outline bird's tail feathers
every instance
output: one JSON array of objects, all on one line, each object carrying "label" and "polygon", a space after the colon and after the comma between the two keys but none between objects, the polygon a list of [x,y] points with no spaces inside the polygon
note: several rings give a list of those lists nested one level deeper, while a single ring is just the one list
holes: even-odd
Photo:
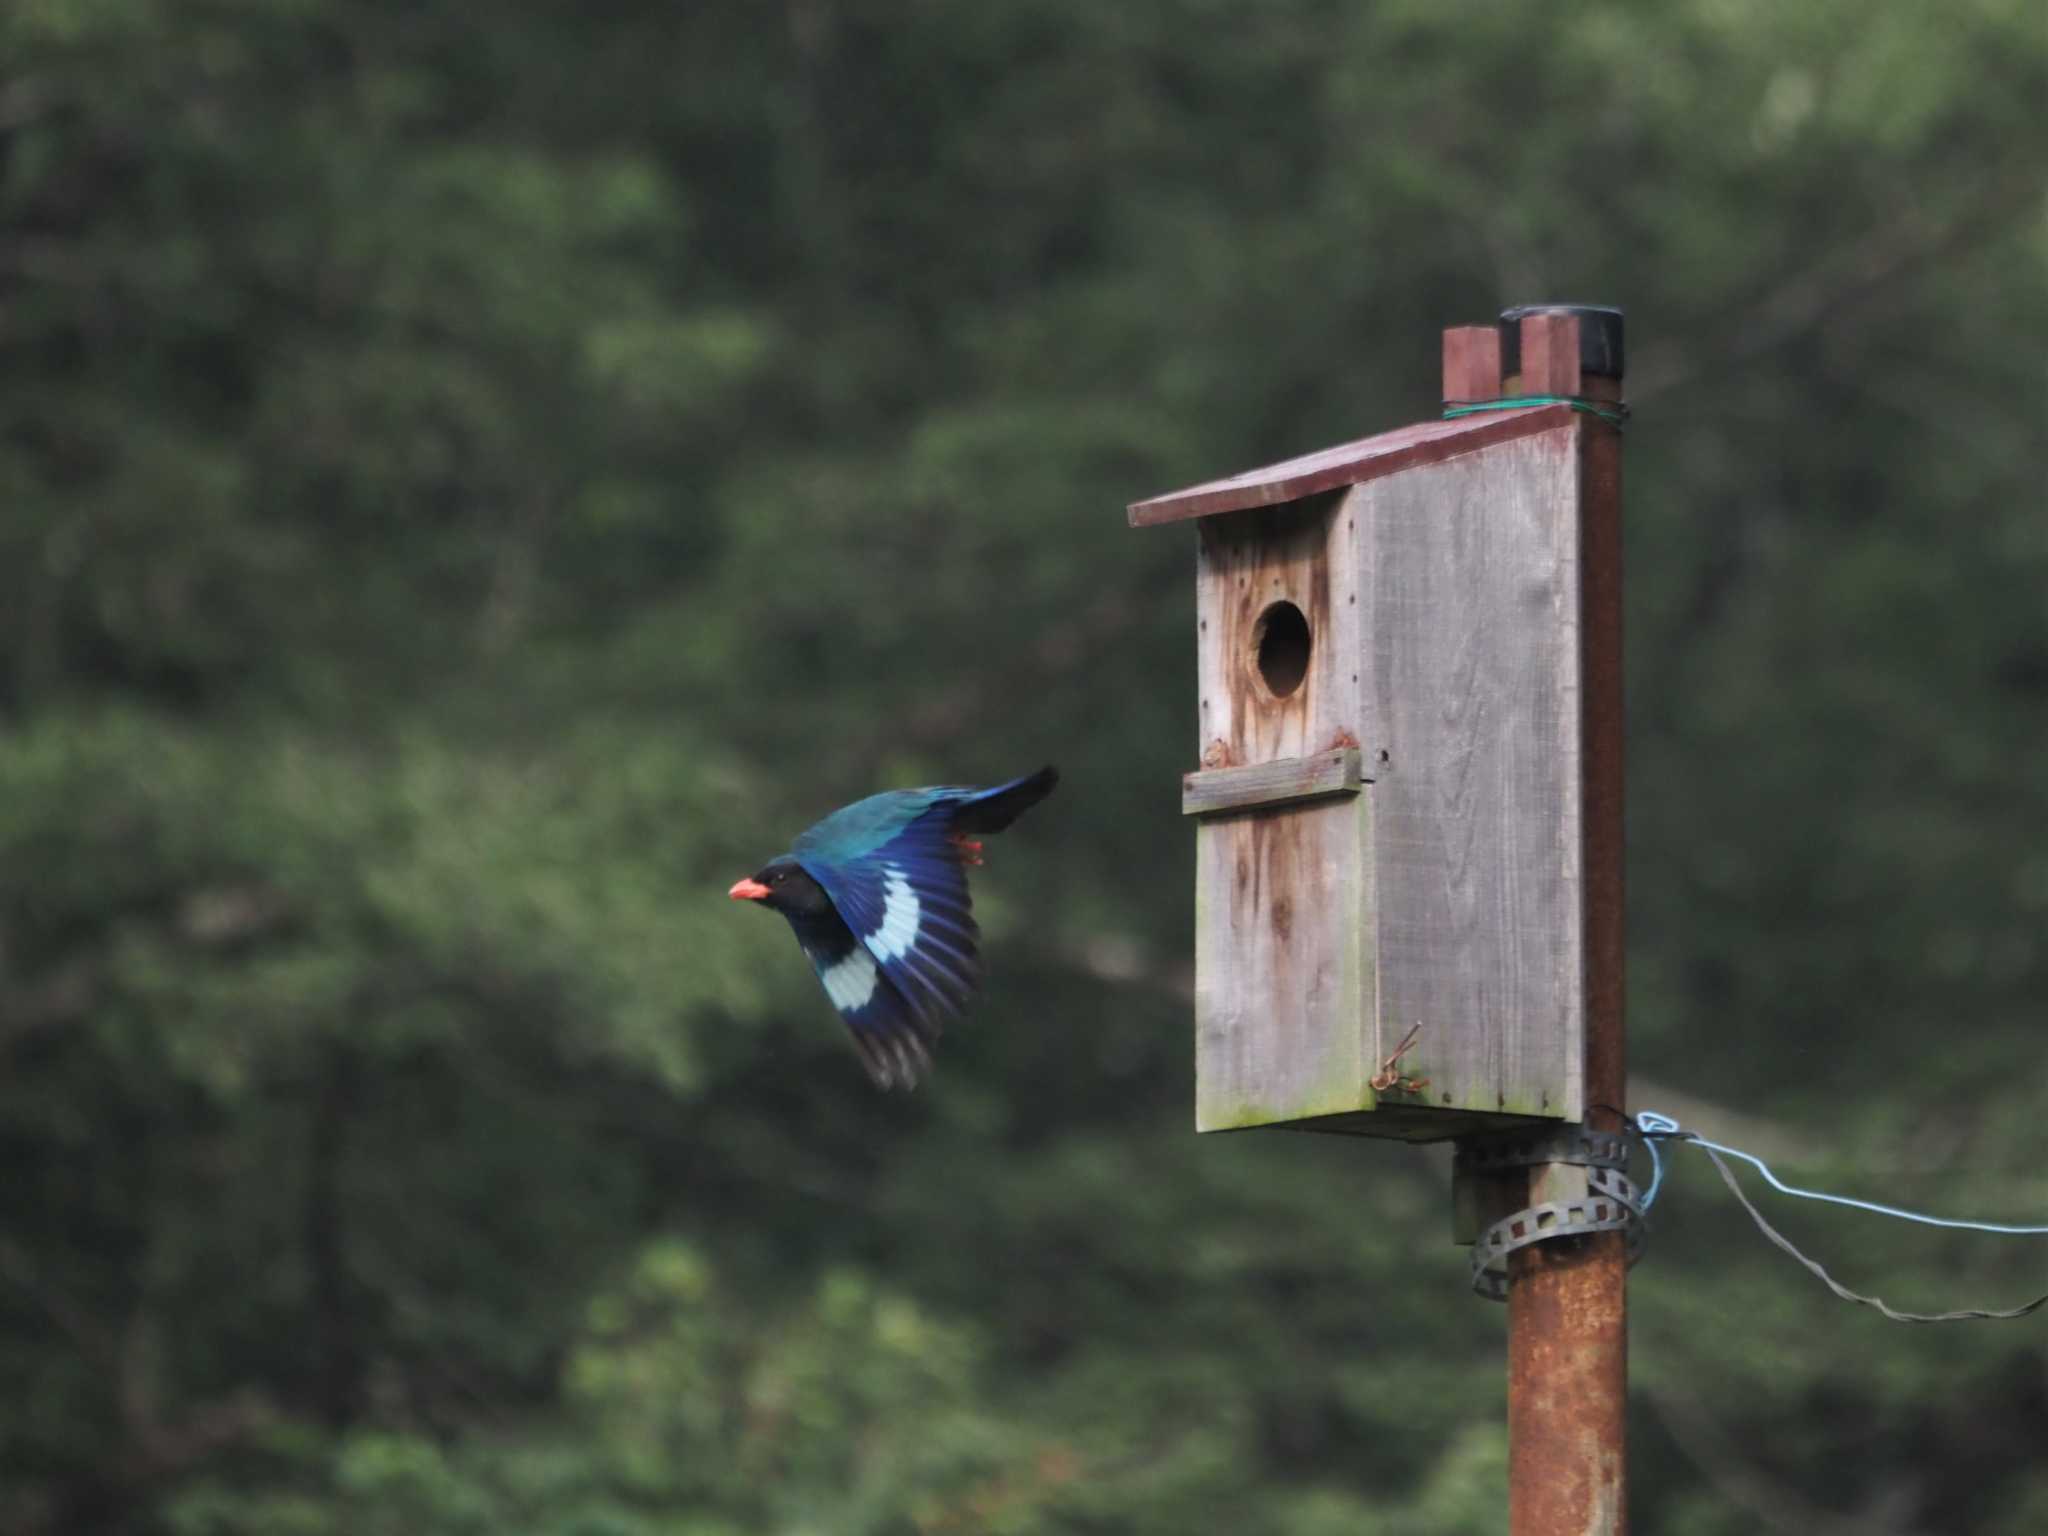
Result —
[{"label": "bird's tail feathers", "polygon": [[1049,795],[1060,780],[1056,766],[1048,765],[1033,773],[982,791],[961,802],[952,819],[953,828],[961,832],[992,833],[1004,830],[1025,811]]}]

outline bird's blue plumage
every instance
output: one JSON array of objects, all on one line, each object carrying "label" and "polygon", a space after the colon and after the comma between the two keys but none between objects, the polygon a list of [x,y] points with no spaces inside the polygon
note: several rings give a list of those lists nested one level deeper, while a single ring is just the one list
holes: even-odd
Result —
[{"label": "bird's blue plumage", "polygon": [[828,996],[853,1034],[857,1048],[872,1075],[885,1086],[912,1084],[929,1061],[929,1052],[937,1030],[927,1029],[884,975],[872,954],[837,914],[828,910],[821,918],[793,921],[801,945]]},{"label": "bird's blue plumage", "polygon": [[786,912],[829,998],[848,1025],[872,1076],[885,1086],[910,1085],[929,1062],[929,1052],[944,1024],[964,1010],[980,981],[979,932],[972,914],[966,869],[981,860],[973,834],[998,831],[1054,788],[1058,774],[1050,768],[992,787],[941,786],[888,792],[863,799],[821,820],[795,840],[790,857],[830,899],[824,911]]},{"label": "bird's blue plumage", "polygon": [[887,791],[859,800],[827,816],[798,836],[791,851],[802,860],[806,855],[828,862],[857,859],[890,840],[946,798],[973,792],[944,787]]},{"label": "bird's blue plumage", "polygon": [[831,857],[799,844],[795,858],[826,891],[839,915],[864,945],[913,1014],[935,1026],[964,1007],[978,980],[978,929],[973,918],[961,850],[950,838],[954,801],[940,797],[882,841],[873,841],[861,853]]}]

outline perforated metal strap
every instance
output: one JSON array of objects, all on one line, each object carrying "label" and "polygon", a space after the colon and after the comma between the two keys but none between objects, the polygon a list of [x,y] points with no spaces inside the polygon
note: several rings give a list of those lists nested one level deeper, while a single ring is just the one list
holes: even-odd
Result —
[{"label": "perforated metal strap", "polygon": [[1467,1174],[1557,1163],[1587,1168],[1588,1192],[1584,1197],[1536,1204],[1495,1221],[1480,1233],[1471,1250],[1472,1285],[1475,1293],[1489,1300],[1506,1301],[1508,1284],[1507,1267],[1510,1253],[1540,1242],[1607,1231],[1623,1231],[1628,1264],[1636,1263],[1647,1238],[1640,1197],[1624,1171],[1628,1140],[1623,1136],[1574,1126],[1464,1145],[1458,1152],[1460,1165]]}]

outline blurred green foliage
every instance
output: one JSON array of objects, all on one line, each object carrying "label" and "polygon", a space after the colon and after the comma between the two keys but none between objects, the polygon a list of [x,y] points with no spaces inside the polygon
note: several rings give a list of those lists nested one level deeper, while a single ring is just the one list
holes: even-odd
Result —
[{"label": "blurred green foliage", "polygon": [[[1521,300],[1584,296],[1630,309],[1631,912],[1636,1096],[1860,1193],[2007,1219],[2048,1208],[2039,1030],[2048,992],[2048,582],[2041,15],[2027,3],[1337,4],[543,1],[488,13],[441,0],[16,0],[0,12],[0,1418],[0,1533],[142,1536],[823,1536],[1231,1531],[1449,1536],[1502,1529],[1501,1319],[1465,1294],[1438,1155],[1326,1139],[1189,1134],[1189,848],[1172,787],[1194,753],[1187,538],[1122,526],[1128,499],[1431,414],[1437,329]],[[2048,1360],[2039,1323],[1916,1332],[1848,1312],[1756,1240],[1701,1170],[1681,1164],[1636,1293],[1635,1528],[1662,1536],[1804,1531],[2019,1536],[2048,1524]],[[915,1099],[874,1095],[784,931],[721,894],[817,813],[874,787],[1008,775],[1054,758],[1068,782],[979,882],[993,984]],[[1911,1307],[2009,1303],[2042,1288],[2041,1247],[1797,1211],[1785,1218],[1851,1281]]]}]

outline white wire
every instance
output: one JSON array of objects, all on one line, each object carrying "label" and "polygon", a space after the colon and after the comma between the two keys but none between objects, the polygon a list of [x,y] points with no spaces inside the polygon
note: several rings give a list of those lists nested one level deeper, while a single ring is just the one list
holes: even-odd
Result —
[{"label": "white wire", "polygon": [[1655,1112],[1644,1111],[1636,1116],[1636,1123],[1651,1150],[1655,1171],[1644,1209],[1653,1201],[1662,1177],[1661,1159],[1656,1156],[1655,1140],[1666,1138],[1684,1141],[1745,1162],[1756,1168],[1773,1188],[1786,1195],[1839,1205],[1934,1227],[1974,1231],[2004,1235],[2048,1236],[2048,1225],[2023,1226],[1942,1218],[1845,1196],[1799,1188],[1783,1183],[1759,1157],[1682,1130],[1677,1120]]}]

